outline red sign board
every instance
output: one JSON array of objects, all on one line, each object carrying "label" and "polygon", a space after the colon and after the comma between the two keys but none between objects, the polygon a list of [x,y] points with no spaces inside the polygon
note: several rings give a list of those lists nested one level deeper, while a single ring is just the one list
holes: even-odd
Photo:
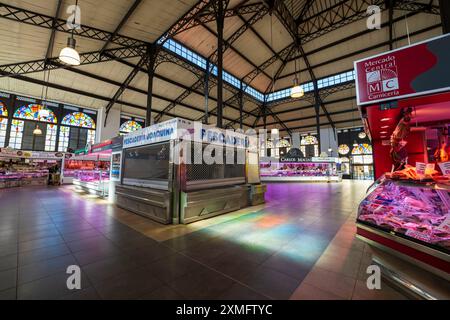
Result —
[{"label": "red sign board", "polygon": [[361,105],[377,103],[390,100],[398,100],[403,98],[445,91],[450,91],[450,34],[438,37],[410,46],[385,53],[355,62],[357,97],[358,104]]}]

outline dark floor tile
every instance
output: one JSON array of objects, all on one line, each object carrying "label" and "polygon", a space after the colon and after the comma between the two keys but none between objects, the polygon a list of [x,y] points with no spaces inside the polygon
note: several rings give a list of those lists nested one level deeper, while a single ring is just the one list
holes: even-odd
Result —
[{"label": "dark floor tile", "polygon": [[42,260],[46,260],[57,257],[69,254],[70,252],[69,248],[63,243],[57,245],[38,249],[19,253],[19,266],[21,266],[37,262]]},{"label": "dark floor tile", "polygon": [[98,237],[103,235],[99,232],[93,229],[88,229],[90,230],[85,230],[69,233],[62,233],[62,236],[65,241],[65,242],[69,242],[81,240],[86,239],[93,237]]},{"label": "dark floor tile", "polygon": [[200,268],[196,271],[182,276],[169,283],[170,287],[187,298],[187,299],[202,300],[217,299],[223,293],[232,286],[235,282],[228,278],[218,273],[206,268]]},{"label": "dark floor tile", "polygon": [[8,270],[9,269],[16,268],[17,266],[17,254],[13,254],[11,255],[5,256],[0,258],[0,271]]},{"label": "dark floor tile", "polygon": [[249,288],[237,283],[236,283],[232,285],[232,287],[228,289],[218,297],[221,300],[268,300],[268,297],[266,297],[260,294]]},{"label": "dark floor tile", "polygon": [[320,256],[320,255],[313,261],[297,256],[286,256],[282,253],[273,256],[263,263],[262,266],[278,271],[296,279],[302,281],[307,275],[313,267],[316,261]]},{"label": "dark floor tile", "polygon": [[239,281],[243,279],[254,270],[258,267],[258,264],[241,256],[234,255],[234,252],[229,252],[222,255],[215,259],[205,262],[206,265],[218,271]]},{"label": "dark floor tile", "polygon": [[152,244],[143,247],[135,248],[127,248],[123,251],[130,257],[132,261],[140,265],[147,265],[151,263],[170,256],[175,254],[176,252],[170,248],[160,244]]},{"label": "dark floor tile", "polygon": [[294,278],[288,276],[283,273],[267,268],[260,266],[245,279],[242,281],[247,285],[257,292],[273,299],[280,300],[285,300],[289,298],[298,286],[300,283],[300,281]]},{"label": "dark floor tile", "polygon": [[158,244],[158,242],[154,240],[139,233],[135,232],[134,234],[131,234],[127,236],[116,236],[106,235],[106,237],[110,239],[114,244],[123,249],[129,249],[145,247]]},{"label": "dark floor tile", "polygon": [[96,246],[90,249],[79,251],[73,253],[79,265],[82,266],[96,262],[100,260],[104,260],[104,259],[109,257],[125,255],[123,251],[116,247],[111,245]]},{"label": "dark floor tile", "polygon": [[141,300],[181,300],[185,299],[183,296],[167,286],[161,286],[161,287],[140,297]]},{"label": "dark floor tile", "polygon": [[24,266],[19,267],[18,272],[18,279],[19,285],[29,282],[44,278],[48,276],[66,271],[69,266],[73,265],[77,265],[77,262],[73,256],[69,254],[69,255],[62,256],[54,258],[48,260],[44,260],[31,264]]},{"label": "dark floor tile", "polygon": [[0,291],[0,300],[4,301],[9,300],[16,300],[16,288],[10,288],[12,289],[3,290],[5,291]]},{"label": "dark floor tile", "polygon": [[26,233],[21,233],[19,236],[19,242],[26,242],[44,238],[53,237],[59,236],[60,234],[56,228],[52,227],[47,229],[33,232],[33,231]]},{"label": "dark floor tile", "polygon": [[19,243],[19,252],[23,252],[33,250],[49,247],[64,243],[64,240],[58,235],[59,236],[54,236],[42,238],[24,242]]},{"label": "dark floor tile", "polygon": [[56,225],[57,230],[62,234],[74,233],[84,231],[90,230],[94,230],[94,229],[90,224],[86,223],[79,223],[79,224],[60,226]]},{"label": "dark floor tile", "polygon": [[67,242],[67,245],[72,252],[75,253],[81,251],[87,250],[91,250],[102,247],[115,247],[115,245],[109,240],[102,235],[98,236],[97,236],[75,241]]},{"label": "dark floor tile", "polygon": [[126,256],[113,256],[90,264],[83,267],[84,272],[86,273],[92,283],[97,284],[117,275],[128,271],[132,272],[133,269],[137,269],[138,265],[133,262]]},{"label": "dark floor tile", "polygon": [[200,264],[194,261],[179,254],[174,254],[149,264],[145,268],[152,274],[158,275],[158,279],[160,279],[166,283],[169,283],[181,276],[195,271],[200,268],[204,268]]},{"label": "dark floor tile", "polygon": [[[18,287],[18,299],[23,300],[53,300],[60,299],[68,295],[77,291],[67,289],[67,282],[69,275],[64,272],[24,284]],[[91,286],[87,276],[82,272],[81,277],[81,288],[83,289],[87,288]]]},{"label": "dark floor tile", "polygon": [[16,287],[17,269],[12,269],[6,270],[0,272],[0,291],[2,291]]},{"label": "dark floor tile", "polygon": [[94,285],[96,289],[102,299],[137,299],[143,296],[146,292],[150,292],[164,285],[163,283],[155,277],[156,275],[151,273],[146,269],[133,269],[132,272],[125,272]]}]

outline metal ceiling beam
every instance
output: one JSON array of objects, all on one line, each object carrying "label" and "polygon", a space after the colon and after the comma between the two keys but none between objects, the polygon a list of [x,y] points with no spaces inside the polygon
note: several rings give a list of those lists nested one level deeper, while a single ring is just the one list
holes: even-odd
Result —
[{"label": "metal ceiling beam", "polygon": [[57,22],[58,17],[59,17],[62,5],[62,0],[58,0],[57,6],[54,18],[52,24],[52,29],[49,41],[46,52],[44,64],[46,65],[51,57],[53,49],[55,36],[56,34],[56,29],[55,29]]},{"label": "metal ceiling beam", "polygon": [[[23,75],[17,74],[9,74],[3,71],[0,71],[0,75],[9,77],[17,79],[22,81],[31,83],[43,86],[47,86],[55,89],[73,93],[99,100],[106,101],[110,101],[111,98],[97,94],[88,92],[70,87],[70,88],[62,85],[49,82],[33,78],[27,77]],[[142,106],[132,103],[118,100],[118,103],[127,106],[143,110],[147,109]],[[172,115],[175,117],[177,115]]]},{"label": "metal ceiling beam", "polygon": [[303,22],[304,18],[304,16],[308,11],[310,8],[314,0],[307,0],[304,5],[299,15],[296,20],[296,24],[298,25]]},{"label": "metal ceiling beam", "polygon": [[103,54],[104,50],[109,46],[111,42],[118,34],[123,27],[127,22],[131,16],[135,11],[140,4],[141,4],[142,0],[135,0],[134,2],[115,29],[108,39],[103,45],[100,51],[100,54]]},{"label": "metal ceiling beam", "polygon": [[[353,123],[357,122],[358,121],[362,121],[362,119],[360,118],[354,118],[352,119],[336,121],[335,120],[334,124]],[[314,128],[315,127],[314,123],[313,125],[307,125],[303,126],[291,127],[290,130],[296,130],[303,129]],[[330,126],[332,124],[328,122],[329,123],[322,123],[321,122],[320,127]],[[284,129],[280,129],[280,131],[287,131]]]},{"label": "metal ceiling beam", "polygon": [[[390,45],[390,40],[387,40],[380,43],[375,44],[369,47],[365,47],[365,48],[350,52],[344,55],[331,59],[325,61],[312,66],[313,69],[319,68],[324,66],[330,64],[337,62],[341,60],[346,59],[359,54],[369,51],[385,47]],[[441,24],[436,24],[423,29],[412,32],[409,36],[415,36],[420,34],[425,33],[438,28],[441,28]],[[407,39],[409,35],[404,35],[393,39],[393,43],[406,39]],[[277,80],[279,80],[291,77],[296,73],[290,73],[279,77]],[[306,68],[298,71],[301,72],[305,72],[309,70]],[[310,53],[306,53],[307,56],[312,54]],[[279,90],[287,89],[285,88],[280,88]]]},{"label": "metal ceiling beam", "polygon": [[[301,121],[306,120],[315,119],[316,117],[316,115],[311,115],[313,116],[308,116],[296,118],[292,118],[285,120],[283,120],[285,123]],[[354,108],[352,109],[348,109],[332,112],[330,112],[330,115],[338,115],[353,112],[353,113],[359,111],[359,109],[358,108]],[[267,123],[267,126],[275,125],[279,123],[276,121],[277,122],[273,122]],[[320,114],[321,117],[325,117],[325,115],[324,114]]]},{"label": "metal ceiling beam", "polygon": [[[249,27],[258,21],[268,12],[266,7],[266,11],[261,11],[255,14],[232,35],[226,40],[223,48],[223,52],[230,48],[233,43],[241,36],[242,36]],[[191,87],[189,90],[185,90],[183,93],[178,96],[175,102],[179,102],[184,100],[189,96],[191,92],[203,88],[204,82],[202,78],[199,78]],[[213,65],[217,63],[218,55],[218,50],[216,49],[210,56],[207,60]],[[163,109],[165,110],[169,110],[173,109],[176,105],[176,103],[171,103]],[[209,85],[212,87],[217,83],[215,79],[214,81],[209,81]],[[155,118],[155,121],[158,122],[162,116],[158,116],[160,117]],[[228,99],[224,104],[231,104]],[[235,95],[237,96],[239,89],[237,89]],[[217,110],[216,107],[210,114]],[[209,79],[211,80],[215,78]]]},{"label": "metal ceiling beam", "polygon": [[[314,108],[314,105],[312,104],[310,105],[299,107],[283,110],[278,111],[274,111],[274,113],[278,115],[287,113],[296,112],[309,109]],[[336,103],[351,101],[356,99],[356,96],[352,96],[354,95],[344,98],[327,101],[324,101],[325,106],[326,105],[330,105]]]},{"label": "metal ceiling beam", "polygon": [[[316,103],[316,109],[317,131],[319,132],[320,127],[320,123],[319,108],[324,112],[328,120],[331,124],[334,130],[335,126],[332,119],[327,110],[320,96],[316,77],[308,59],[308,58],[305,54],[298,32],[298,27],[294,19],[287,8],[281,0],[274,0],[274,12],[277,17],[284,26],[291,36],[293,40],[304,59],[304,61],[308,69],[309,74],[314,86],[314,96]],[[319,150],[320,148],[320,138],[319,140]]]},{"label": "metal ceiling beam", "polygon": [[[2,3],[0,3],[0,18],[4,18],[9,20],[23,23],[35,26],[39,26],[48,29],[54,29],[60,32],[71,33],[73,32],[75,36],[80,36],[101,41],[108,41],[111,37],[111,33],[100,29],[82,25],[78,28],[72,30],[68,28],[66,20],[62,19],[57,19],[54,27],[54,17],[34,12]],[[121,35],[117,35],[110,41],[113,43],[121,46],[128,47],[143,45],[147,44],[142,41]]]},{"label": "metal ceiling beam", "polygon": [[[239,5],[234,8],[232,8],[225,10],[225,19],[231,17],[240,16],[250,14],[254,14],[267,9],[267,6],[262,2],[255,3],[246,5]],[[182,30],[184,31],[202,25],[215,21],[216,19],[215,13],[211,10],[208,12],[205,11],[198,15],[195,20]]]}]

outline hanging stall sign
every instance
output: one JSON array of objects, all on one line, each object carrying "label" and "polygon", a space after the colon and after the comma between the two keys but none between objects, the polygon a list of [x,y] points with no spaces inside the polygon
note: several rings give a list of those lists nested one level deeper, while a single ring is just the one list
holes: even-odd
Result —
[{"label": "hanging stall sign", "polygon": [[441,92],[450,90],[450,77],[447,76],[450,69],[450,33],[410,46],[402,48],[361,60],[355,62],[357,97],[358,105],[363,105],[377,103],[385,101]]},{"label": "hanging stall sign", "polygon": [[124,136],[123,141],[123,149],[134,147],[166,141],[176,139],[177,135],[177,130],[179,126],[179,122],[181,119],[176,118],[171,120],[160,123],[135,131]]},{"label": "hanging stall sign", "polygon": [[29,151],[17,150],[5,148],[1,148],[0,151],[0,157],[5,158],[13,158],[36,159],[52,159],[59,160],[65,157],[64,153],[58,152],[49,152]]}]

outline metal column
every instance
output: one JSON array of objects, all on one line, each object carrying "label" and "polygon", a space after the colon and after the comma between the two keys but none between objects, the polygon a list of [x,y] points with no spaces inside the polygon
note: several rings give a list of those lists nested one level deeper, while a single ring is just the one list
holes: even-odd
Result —
[{"label": "metal column", "polygon": [[147,98],[146,121],[146,127],[151,126],[153,121],[152,120],[152,106],[153,86],[153,82],[155,71],[155,64],[157,52],[156,51],[155,45],[149,45],[147,48],[147,53],[148,59],[147,63],[148,83]]},{"label": "metal column", "polygon": [[224,0],[218,0],[218,8],[216,13],[217,17],[216,23],[217,21],[218,46],[217,77],[218,80],[217,85],[217,127],[222,129],[223,123],[223,76],[222,78],[223,70],[223,46],[224,16]]},{"label": "metal column", "polygon": [[439,2],[441,17],[443,32],[445,34],[450,33],[450,1],[446,0],[439,0]]},{"label": "metal column", "polygon": [[243,129],[243,98],[242,81],[240,85],[239,96],[239,115],[240,113],[239,119],[240,129]]},{"label": "metal column", "polygon": [[320,114],[321,102],[318,89],[317,81],[314,81],[313,86],[314,84],[315,107],[314,105],[315,110],[316,122],[316,127],[318,143],[319,153],[321,152],[321,148],[320,125]]},{"label": "metal column", "polygon": [[204,109],[205,114],[203,122],[204,124],[208,124],[209,120],[209,105],[208,107],[209,101],[209,84],[210,68],[210,64],[209,60],[207,60],[206,65],[206,69],[204,83],[204,91],[205,107],[205,111]]}]

